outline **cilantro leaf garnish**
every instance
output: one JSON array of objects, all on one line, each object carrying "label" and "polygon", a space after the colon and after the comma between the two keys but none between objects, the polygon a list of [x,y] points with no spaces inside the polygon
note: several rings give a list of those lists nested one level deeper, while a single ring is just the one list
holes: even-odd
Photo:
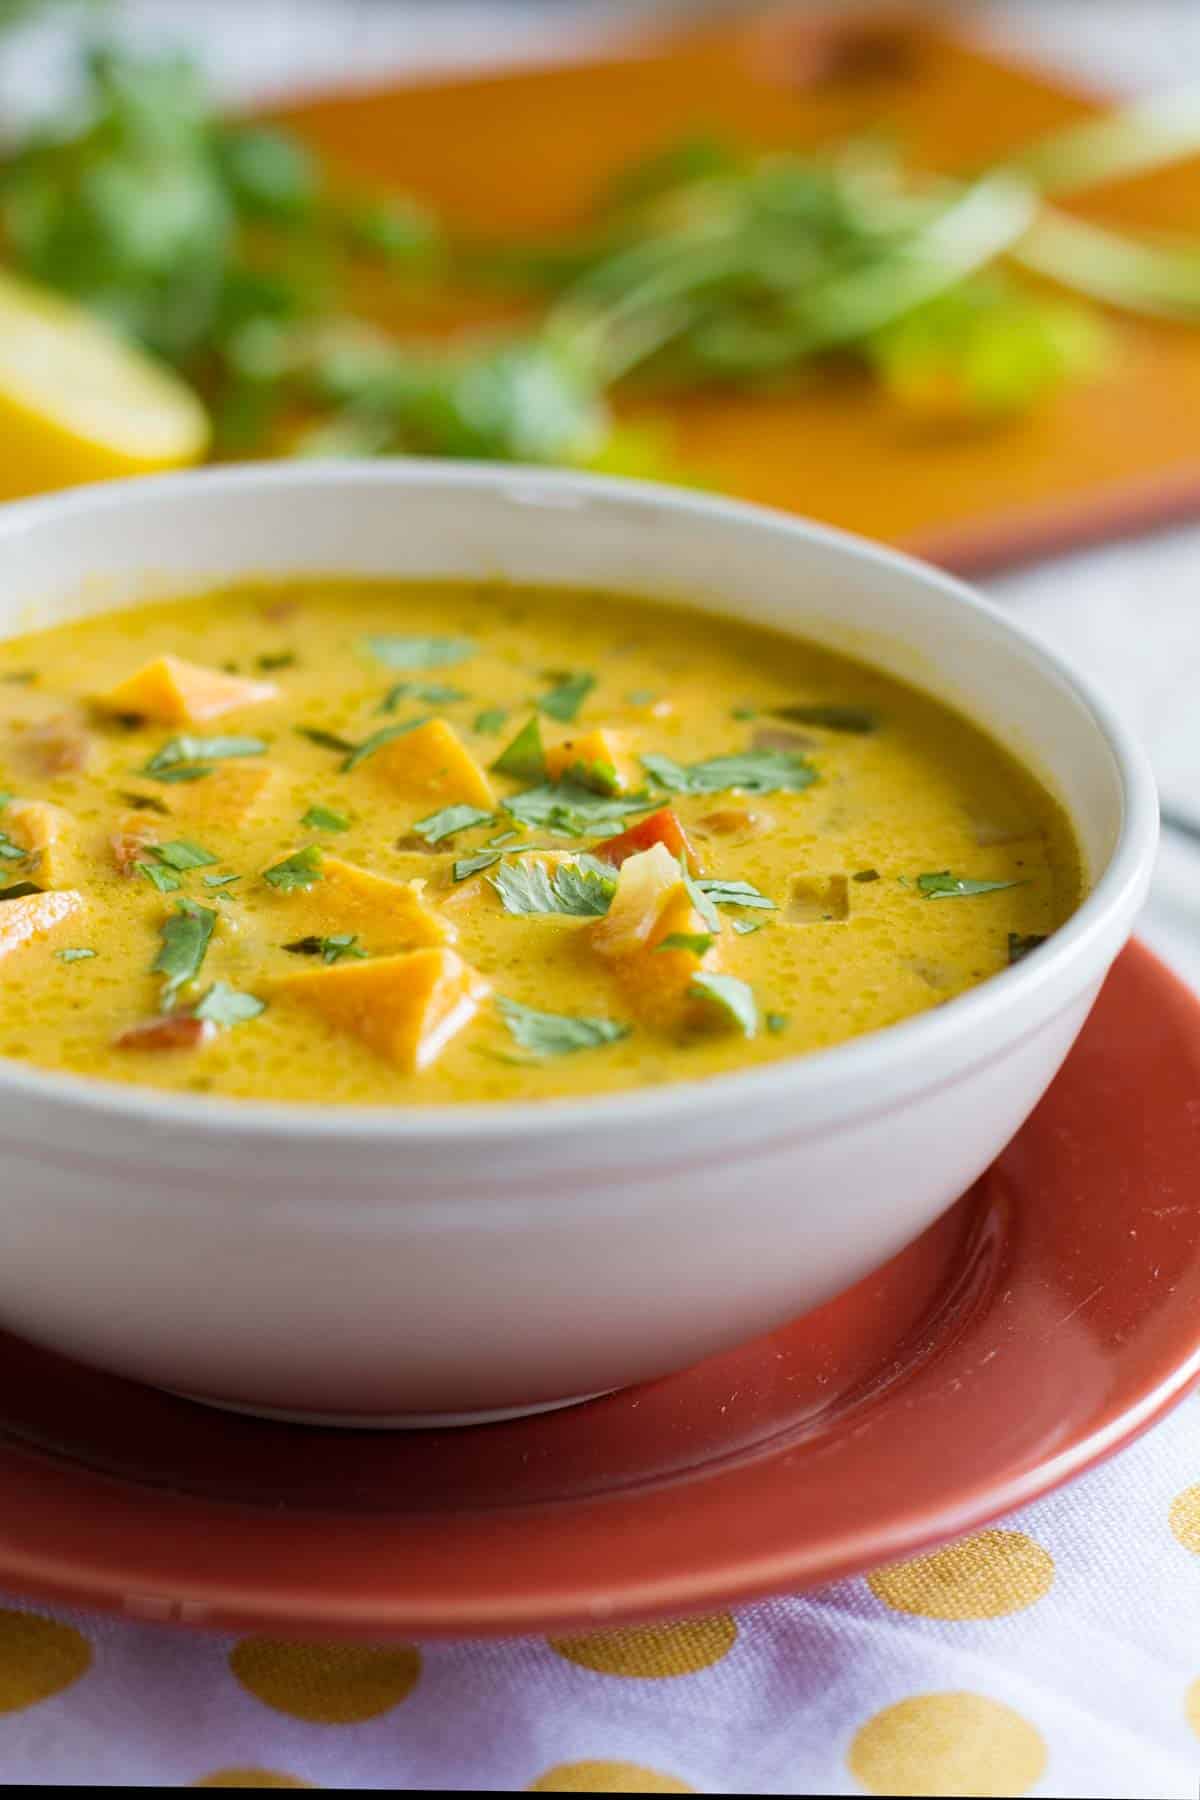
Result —
[{"label": "cilantro leaf garnish", "polygon": [[700,972],[692,977],[688,991],[695,997],[711,1003],[729,1024],[733,1025],[747,1038],[753,1038],[757,1034],[758,1022],[757,1004],[752,990],[747,983],[734,976],[716,973]]},{"label": "cilantro leaf garnish", "polygon": [[295,652],[291,651],[264,652],[255,659],[257,669],[262,672],[272,672],[296,665],[297,659]]},{"label": "cilantro leaf garnish", "polygon": [[1013,888],[1025,884],[1021,879],[995,881],[954,876],[949,870],[917,875],[917,887],[927,899],[971,896]]},{"label": "cilantro leaf garnish", "polygon": [[544,862],[533,860],[520,863],[503,863],[488,880],[498,893],[505,911],[516,916],[546,914],[586,917],[602,916],[607,912],[617,883],[616,873],[607,865],[584,855],[562,864],[551,874]]},{"label": "cilantro leaf garnish", "polygon": [[295,734],[301,736],[320,747],[344,754],[354,753],[357,747],[353,742],[339,735],[322,728],[305,725],[298,725],[293,727]]},{"label": "cilantro leaf garnish", "polygon": [[369,654],[388,667],[396,669],[422,669],[449,666],[471,657],[477,646],[469,639],[432,636],[372,635],[362,640]]},{"label": "cilantro leaf garnish", "polygon": [[183,885],[179,875],[169,867],[156,863],[139,860],[135,865],[140,873],[162,894],[178,891]]},{"label": "cilantro leaf garnish", "polygon": [[0,889],[0,903],[36,895],[46,891],[35,883],[28,881],[22,881]]},{"label": "cilantro leaf garnish", "polygon": [[264,871],[263,880],[280,892],[289,892],[298,889],[306,890],[322,879],[322,853],[317,846],[310,845],[296,852]]},{"label": "cilantro leaf garnish", "polygon": [[476,856],[455,861],[452,871],[454,883],[458,883],[483,870],[492,867],[501,860],[502,854],[501,850],[485,850]]},{"label": "cilantro leaf garnish", "polygon": [[369,953],[359,946],[357,934],[344,933],[326,936],[310,935],[281,946],[286,951],[293,954],[320,956],[324,963],[333,964],[344,959],[366,959]]},{"label": "cilantro leaf garnish", "polygon": [[596,678],[587,672],[564,678],[536,701],[537,707],[543,713],[563,723],[570,723],[575,720],[583,702],[596,684]]},{"label": "cilantro leaf garnish", "polygon": [[81,947],[75,948],[69,947],[55,951],[56,958],[65,963],[71,963],[95,958],[98,953],[93,949]]},{"label": "cilantro leaf garnish", "polygon": [[425,684],[406,681],[395,684],[389,691],[378,709],[383,712],[394,712],[402,699],[408,698],[432,705],[450,704],[468,698],[466,692],[452,686],[437,683]]},{"label": "cilantro leaf garnish", "polygon": [[201,880],[206,887],[221,889],[225,888],[239,881],[242,877],[236,873],[226,873],[228,874],[204,875]]},{"label": "cilantro leaf garnish", "polygon": [[881,879],[879,872],[873,868],[869,868],[853,873],[851,878],[854,882],[862,884],[874,882]]},{"label": "cilantro leaf garnish", "polygon": [[223,981],[216,981],[193,1011],[195,1017],[221,1026],[230,1026],[257,1017],[266,1009],[266,1003],[258,997],[237,991]]},{"label": "cilantro leaf garnish", "polygon": [[540,723],[535,714],[490,766],[493,770],[507,774],[519,779],[536,781],[545,774],[545,753]]},{"label": "cilantro leaf garnish", "polygon": [[4,832],[0,830],[0,861],[20,862],[27,861],[29,853],[22,847],[18,845]]},{"label": "cilantro leaf garnish", "polygon": [[644,795],[616,797],[600,796],[570,780],[554,784],[542,784],[511,796],[503,802],[506,811],[524,825],[544,828],[556,834],[574,837],[584,836],[620,822],[631,814],[650,810],[655,803]]},{"label": "cilantro leaf garnish", "polygon": [[709,896],[689,872],[686,852],[680,855],[681,878],[692,905],[709,933],[715,937],[721,931],[721,921]]},{"label": "cilantro leaf garnish", "polygon": [[204,960],[217,920],[215,911],[183,898],[175,902],[175,909],[161,926],[161,946],[151,967],[152,972],[166,977],[164,988],[164,1002],[168,1007],[173,1003],[182,984],[195,978]]},{"label": "cilantro leaf garnish", "polygon": [[727,881],[716,879],[701,879],[696,883],[700,890],[708,896],[714,905],[777,910],[776,903],[750,883],[741,881]]},{"label": "cilantro leaf garnish", "polygon": [[405,735],[428,722],[428,714],[400,724],[382,728],[354,747],[343,763],[341,773],[351,772],[388,743]]},{"label": "cilantro leaf garnish", "polygon": [[535,1009],[500,995],[495,1003],[515,1042],[522,1048],[540,1057],[552,1058],[614,1043],[628,1036],[631,1029],[628,1025],[612,1020],[554,1014]]},{"label": "cilantro leaf garnish", "polygon": [[771,707],[772,716],[794,723],[810,725],[832,731],[861,735],[870,734],[878,728],[878,716],[868,708],[849,704],[827,703],[802,703]]},{"label": "cilantro leaf garnish", "polygon": [[759,919],[735,919],[730,921],[731,927],[734,933],[740,935],[747,935],[755,933],[763,929],[767,921]]},{"label": "cilantro leaf garnish", "polygon": [[148,853],[160,863],[176,871],[187,871],[216,864],[220,859],[202,847],[188,840],[176,840],[165,843],[147,846]]},{"label": "cilantro leaf garnish", "polygon": [[672,932],[662,939],[655,947],[656,951],[685,951],[702,958],[716,941],[713,933],[698,933]]},{"label": "cilantro leaf garnish", "polygon": [[350,828],[350,819],[322,805],[317,804],[310,807],[301,820],[301,825],[309,829],[337,832],[344,832]]},{"label": "cilantro leaf garnish", "polygon": [[1030,934],[1024,935],[1014,932],[1009,932],[1007,941],[1008,961],[1010,965],[1020,962],[1027,955],[1046,941],[1046,934]]},{"label": "cilantro leaf garnish", "polygon": [[224,736],[202,737],[186,734],[173,739],[159,749],[139,773],[147,777],[164,782],[188,781],[202,778],[212,772],[210,765],[215,761],[264,754],[269,747],[263,739],[246,736]]},{"label": "cilantro leaf garnish", "polygon": [[457,804],[445,808],[414,823],[411,831],[430,845],[463,830],[493,823],[496,815],[467,804]]},{"label": "cilantro leaf garnish", "polygon": [[144,795],[133,792],[122,792],[119,797],[128,804],[133,810],[153,812],[158,815],[169,816],[169,808],[156,796]]},{"label": "cilantro leaf garnish", "polygon": [[474,719],[472,727],[473,731],[482,735],[494,735],[502,731],[508,716],[508,710],[500,708],[488,708],[478,713]]},{"label": "cilantro leaf garnish", "polygon": [[732,753],[685,766],[662,754],[645,754],[640,759],[649,774],[661,786],[673,792],[703,794],[735,790],[752,794],[765,794],[782,791],[802,791],[818,778],[816,769],[798,752],[763,749]]}]

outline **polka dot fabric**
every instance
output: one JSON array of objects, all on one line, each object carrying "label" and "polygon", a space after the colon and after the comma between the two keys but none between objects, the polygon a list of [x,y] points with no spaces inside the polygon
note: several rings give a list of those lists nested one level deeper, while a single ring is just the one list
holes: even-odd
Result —
[{"label": "polka dot fabric", "polygon": [[223,1639],[0,1600],[0,1766],[5,1784],[412,1790],[417,1789],[573,1793],[1011,1796],[1193,1800],[1200,1785],[1200,1394],[1139,1443],[1068,1489],[958,1543],[822,1591],[650,1626],[502,1642],[304,1644],[266,1634]]}]

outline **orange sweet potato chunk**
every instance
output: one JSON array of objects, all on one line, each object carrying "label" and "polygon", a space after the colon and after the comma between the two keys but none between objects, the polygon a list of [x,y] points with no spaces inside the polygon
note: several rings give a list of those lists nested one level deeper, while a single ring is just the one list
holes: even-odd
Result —
[{"label": "orange sweet potato chunk", "polygon": [[22,946],[43,936],[84,907],[84,896],[79,891],[61,890],[25,896],[0,903],[0,960]]},{"label": "orange sweet potato chunk", "polygon": [[247,823],[261,808],[277,781],[277,772],[266,765],[238,761],[218,764],[205,779],[172,787],[169,802],[172,813],[197,825],[234,829]]},{"label": "orange sweet potato chunk", "polygon": [[718,943],[664,947],[668,938],[679,937],[702,940],[711,935],[695,906],[671,854],[663,845],[629,858],[622,867],[610,913],[591,928],[593,949],[608,961],[629,1003],[643,1021],[664,1031],[702,1022],[704,1010],[690,991],[695,975],[720,968]]},{"label": "orange sweet potato chunk", "polygon": [[430,810],[454,804],[468,804],[490,810],[495,804],[495,795],[485,773],[445,720],[437,717],[386,744],[363,766],[386,778],[397,794]]},{"label": "orange sweet potato chunk", "polygon": [[640,768],[627,751],[619,734],[612,730],[597,728],[547,748],[545,754],[547,778],[556,782],[568,776],[582,785],[606,793],[626,794],[636,791],[644,782]]},{"label": "orange sweet potato chunk", "polygon": [[98,699],[98,704],[108,711],[139,716],[169,725],[201,724],[231,711],[275,699],[280,691],[275,683],[244,679],[167,654],[150,662]]},{"label": "orange sweet potato chunk", "polygon": [[276,992],[314,1010],[335,1027],[355,1035],[369,1047],[407,1073],[418,1073],[430,1066],[457,1034],[469,1024],[491,992],[491,984],[452,950],[444,947],[422,949],[360,962],[346,962],[283,978],[275,984]]},{"label": "orange sweet potato chunk", "polygon": [[298,888],[279,894],[280,917],[286,919],[289,936],[324,935],[351,932],[362,937],[364,948],[380,955],[449,943],[458,935],[451,923],[425,901],[425,880],[395,881],[326,853],[321,859],[320,878],[307,889]]}]

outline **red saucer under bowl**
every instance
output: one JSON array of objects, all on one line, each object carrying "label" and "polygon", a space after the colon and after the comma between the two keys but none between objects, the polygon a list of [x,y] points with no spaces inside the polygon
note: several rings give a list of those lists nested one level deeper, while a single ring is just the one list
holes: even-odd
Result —
[{"label": "red saucer under bowl", "polygon": [[472,1429],[358,1434],[268,1423],[204,1409],[0,1337],[0,1588],[145,1618],[304,1637],[542,1632],[674,1615],[827,1581],[914,1553],[1022,1504],[1117,1448],[1178,1400],[1200,1373],[1200,1003],[1140,945],[1124,952],[1064,1069],[1027,1125],[974,1189],[904,1254],[830,1305],[780,1331],[672,1377],[565,1411]]}]

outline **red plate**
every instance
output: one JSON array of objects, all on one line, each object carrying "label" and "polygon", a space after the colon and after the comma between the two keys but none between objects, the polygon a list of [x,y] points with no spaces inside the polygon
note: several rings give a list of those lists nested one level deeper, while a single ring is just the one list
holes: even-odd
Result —
[{"label": "red plate", "polygon": [[1119,1446],[1179,1399],[1200,1372],[1200,1005],[1143,947],[1123,954],[1068,1064],[1037,1112],[989,1173],[934,1228],[884,1269],[815,1315],[689,1372],[565,1412],[464,1431],[354,1434],[261,1423],[202,1409],[0,1338],[0,1587],[149,1618],[304,1636],[520,1633],[660,1617],[828,1581],[922,1549],[1027,1501]]}]

